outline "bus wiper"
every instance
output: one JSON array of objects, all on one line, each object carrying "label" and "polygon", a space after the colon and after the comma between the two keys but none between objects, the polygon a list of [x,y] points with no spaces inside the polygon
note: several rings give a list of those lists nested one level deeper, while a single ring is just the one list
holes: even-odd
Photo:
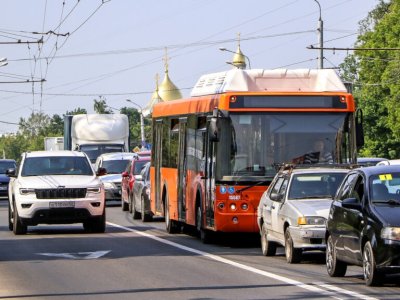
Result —
[{"label": "bus wiper", "polygon": [[250,185],[247,186],[238,190],[236,190],[236,193],[239,193],[243,191],[253,187],[255,186],[262,185],[262,184],[270,182],[270,180],[262,180],[264,181],[260,181],[254,184]]},{"label": "bus wiper", "polygon": [[382,203],[392,205],[400,205],[400,201],[392,199],[388,199],[390,200],[376,200],[372,202],[375,203]]}]

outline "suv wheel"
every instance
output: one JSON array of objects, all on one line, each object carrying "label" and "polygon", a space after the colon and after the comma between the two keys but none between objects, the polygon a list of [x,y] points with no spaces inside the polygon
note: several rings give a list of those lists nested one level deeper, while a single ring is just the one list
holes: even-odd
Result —
[{"label": "suv wheel", "polygon": [[274,256],[276,253],[276,247],[277,247],[276,243],[268,241],[267,234],[268,230],[267,232],[266,224],[264,222],[262,226],[261,239],[261,244],[262,254],[265,256]]},{"label": "suv wheel", "polygon": [[10,231],[13,231],[13,217],[11,209],[11,205],[9,202],[8,209],[8,227]]},{"label": "suv wheel", "polygon": [[376,267],[376,263],[372,247],[370,242],[369,241],[365,244],[363,254],[363,273],[365,282],[367,286],[374,286],[379,285],[382,283],[384,275],[378,271]]},{"label": "suv wheel", "polygon": [[285,232],[285,254],[287,262],[291,264],[294,263],[298,263],[301,261],[302,251],[302,250],[298,248],[294,248],[293,241],[290,234],[288,227]]},{"label": "suv wheel", "polygon": [[14,201],[14,206],[13,223],[13,231],[15,235],[19,235],[26,234],[27,232],[27,225],[24,225],[21,221],[19,217],[18,212],[16,208],[15,202]]},{"label": "suv wheel", "polygon": [[104,233],[106,228],[106,213],[104,208],[103,214],[99,217],[95,219],[88,221],[84,222],[83,225],[85,231],[93,233]]},{"label": "suv wheel", "polygon": [[341,277],[345,276],[347,269],[347,264],[341,261],[337,260],[336,254],[336,250],[334,246],[332,237],[328,235],[326,250],[326,265],[329,276],[334,277]]}]

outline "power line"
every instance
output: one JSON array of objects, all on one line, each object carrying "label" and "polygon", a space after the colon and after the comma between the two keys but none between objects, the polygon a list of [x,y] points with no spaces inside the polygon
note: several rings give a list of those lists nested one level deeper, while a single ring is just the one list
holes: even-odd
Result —
[{"label": "power line", "polygon": [[312,45],[311,45],[306,48],[308,49],[316,50],[319,49],[329,50],[338,51],[399,51],[400,49],[400,48],[351,48],[333,47],[326,47],[320,48],[322,47],[316,47]]}]

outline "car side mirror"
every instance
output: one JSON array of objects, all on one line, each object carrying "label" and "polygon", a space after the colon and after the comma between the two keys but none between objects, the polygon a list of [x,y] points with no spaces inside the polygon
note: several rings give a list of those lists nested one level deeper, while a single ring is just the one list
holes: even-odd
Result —
[{"label": "car side mirror", "polygon": [[342,201],[342,207],[345,208],[359,210],[361,210],[362,207],[360,202],[355,198],[347,198]]},{"label": "car side mirror", "polygon": [[270,199],[273,201],[282,202],[283,196],[282,198],[282,194],[275,193],[271,193],[270,195]]},{"label": "car side mirror", "polygon": [[16,169],[14,168],[10,168],[6,170],[6,175],[9,177],[16,177]]},{"label": "car side mirror", "polygon": [[105,168],[101,167],[99,168],[98,169],[96,175],[98,176],[102,176],[107,174],[107,170]]},{"label": "car side mirror", "polygon": [[123,174],[121,174],[123,178],[129,177],[129,173],[125,171],[123,172],[121,173]]}]

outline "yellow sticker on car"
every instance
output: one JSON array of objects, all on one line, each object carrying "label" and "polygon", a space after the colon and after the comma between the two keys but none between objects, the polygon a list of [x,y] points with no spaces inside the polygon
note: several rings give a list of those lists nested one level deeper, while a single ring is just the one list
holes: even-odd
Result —
[{"label": "yellow sticker on car", "polygon": [[380,176],[379,174],[379,179],[382,181],[388,180],[392,180],[392,174],[381,174]]}]

